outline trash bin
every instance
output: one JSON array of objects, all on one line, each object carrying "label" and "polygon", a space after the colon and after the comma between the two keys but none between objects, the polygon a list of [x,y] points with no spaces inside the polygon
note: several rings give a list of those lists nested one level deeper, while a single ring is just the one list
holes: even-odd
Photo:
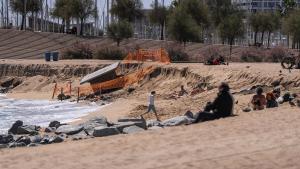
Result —
[{"label": "trash bin", "polygon": [[59,59],[59,52],[52,52],[52,60],[54,61],[58,61]]},{"label": "trash bin", "polygon": [[45,60],[48,61],[46,62],[51,61],[51,52],[45,52]]}]

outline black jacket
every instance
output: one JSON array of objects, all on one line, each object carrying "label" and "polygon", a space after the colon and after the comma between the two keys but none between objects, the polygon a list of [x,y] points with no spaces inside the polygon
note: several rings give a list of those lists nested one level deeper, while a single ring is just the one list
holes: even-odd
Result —
[{"label": "black jacket", "polygon": [[218,96],[214,101],[214,102],[207,105],[205,109],[205,111],[213,111],[215,116],[218,118],[227,117],[232,115],[233,111],[233,107],[234,101],[233,97],[230,93],[229,91],[221,91]]}]

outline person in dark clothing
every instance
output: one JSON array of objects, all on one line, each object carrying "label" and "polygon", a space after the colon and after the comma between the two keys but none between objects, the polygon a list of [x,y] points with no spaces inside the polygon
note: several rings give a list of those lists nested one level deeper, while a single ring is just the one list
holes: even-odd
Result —
[{"label": "person in dark clothing", "polygon": [[215,102],[208,102],[204,110],[204,112],[200,112],[196,118],[196,119],[195,123],[212,120],[222,118],[228,117],[232,115],[233,111],[234,100],[232,95],[231,95],[229,86],[228,84],[223,82],[219,87],[219,92],[217,98],[213,101]]}]

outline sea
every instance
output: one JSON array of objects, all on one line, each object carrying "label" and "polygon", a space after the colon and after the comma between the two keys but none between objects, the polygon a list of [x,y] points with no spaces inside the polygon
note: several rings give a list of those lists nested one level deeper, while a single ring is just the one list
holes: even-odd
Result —
[{"label": "sea", "polygon": [[50,122],[55,120],[64,123],[80,120],[80,118],[87,115],[92,112],[94,112],[100,108],[96,103],[84,104],[79,104],[75,102],[63,101],[36,100],[14,99],[5,97],[5,95],[0,95],[0,134],[6,134],[8,130],[12,125],[15,121],[19,120],[23,121],[25,125],[37,125],[43,127],[47,127]]}]

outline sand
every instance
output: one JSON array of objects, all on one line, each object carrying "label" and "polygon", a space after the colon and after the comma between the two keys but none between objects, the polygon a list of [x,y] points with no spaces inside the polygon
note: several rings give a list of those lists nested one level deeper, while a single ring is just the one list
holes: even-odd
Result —
[{"label": "sand", "polygon": [[[190,168],[233,168],[237,169],[270,168],[292,168],[297,169],[300,165],[300,108],[292,107],[288,104],[281,105],[279,108],[247,113],[242,112],[241,109],[246,107],[252,95],[233,95],[238,103],[235,107],[235,117],[193,125],[168,128],[161,130],[151,131],[130,135],[121,135],[75,142],[71,142],[34,148],[24,148],[0,150],[0,168],[23,168],[27,169],[42,168],[46,169],[57,168],[70,169],[95,168],[165,168],[175,169]],[[98,115],[105,115],[111,121],[116,121],[119,117],[130,116],[136,116],[145,111],[148,92],[155,89],[158,94],[156,102],[160,117],[164,119],[184,114],[188,109],[194,112],[201,109],[206,102],[214,98],[217,93],[215,87],[222,81],[228,81],[234,91],[257,84],[270,85],[273,81],[283,78],[282,83],[285,90],[299,91],[300,71],[295,69],[290,73],[286,70],[281,70],[280,65],[264,63],[254,64],[246,64],[236,63],[229,66],[204,66],[200,64],[173,64],[164,66],[164,70],[173,69],[168,73],[162,74],[151,80],[147,80],[135,86],[136,90],[131,94],[127,94],[125,90],[119,92],[120,98],[102,109],[83,118],[82,121]],[[193,86],[199,82],[197,75],[208,80],[213,89],[194,96],[186,96],[176,99],[166,99],[171,93],[179,89],[180,85],[185,85],[190,92]],[[30,98],[39,93],[14,92],[9,96],[21,98]],[[182,69],[188,67],[189,71],[183,76]],[[150,114],[147,118],[154,118]]]}]

